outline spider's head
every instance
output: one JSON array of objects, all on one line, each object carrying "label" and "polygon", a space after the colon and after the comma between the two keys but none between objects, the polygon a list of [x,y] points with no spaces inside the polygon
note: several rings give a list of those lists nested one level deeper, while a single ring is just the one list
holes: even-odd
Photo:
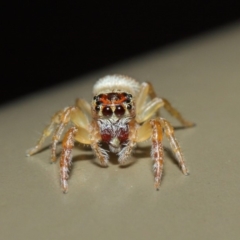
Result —
[{"label": "spider's head", "polygon": [[133,117],[134,115],[134,104],[132,95],[128,93],[124,92],[111,92],[109,93],[105,93],[99,94],[93,97],[92,105],[92,109],[95,114],[94,115],[98,118],[106,118],[110,119],[115,120],[125,117]]}]

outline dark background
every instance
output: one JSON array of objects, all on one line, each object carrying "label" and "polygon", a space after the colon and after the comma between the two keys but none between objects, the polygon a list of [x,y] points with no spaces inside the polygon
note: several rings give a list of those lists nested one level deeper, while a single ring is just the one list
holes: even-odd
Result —
[{"label": "dark background", "polygon": [[3,30],[1,36],[4,42],[1,56],[3,58],[1,82],[0,103],[5,103],[25,95],[57,84],[64,81],[68,81],[72,78],[142,53],[158,48],[162,48],[169,44],[186,39],[217,28],[240,19],[240,4],[233,0],[223,1],[208,0],[174,1],[136,2],[132,1],[127,3],[115,1],[111,3],[100,2],[67,1],[52,2],[38,4],[33,1],[22,1],[5,3],[2,16]]}]

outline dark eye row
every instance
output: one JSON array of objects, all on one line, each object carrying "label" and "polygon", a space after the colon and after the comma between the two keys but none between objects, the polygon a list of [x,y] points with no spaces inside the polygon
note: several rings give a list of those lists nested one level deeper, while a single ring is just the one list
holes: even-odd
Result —
[{"label": "dark eye row", "polygon": [[[100,94],[98,95],[93,97],[93,99],[96,103],[96,105],[95,109],[97,112],[100,111],[101,107],[99,106],[104,103],[100,100],[106,95]],[[130,110],[132,109],[132,105],[129,103],[131,103],[132,95],[127,93],[121,93],[125,98],[124,102],[127,103],[127,109]],[[125,114],[125,110],[123,106],[121,105],[117,105],[114,112],[117,117],[120,117],[124,115]],[[112,109],[108,106],[103,106],[102,112],[103,116],[107,117],[111,117],[113,113]],[[114,97],[117,98],[117,94],[115,93],[110,93],[109,95],[108,93],[108,98],[113,99]]]},{"label": "dark eye row", "polygon": [[132,95],[130,94],[124,93],[124,95],[126,98],[125,102],[128,103],[130,103],[132,98]]},{"label": "dark eye row", "polygon": [[[93,100],[98,102],[95,103],[98,105],[102,104],[100,103],[102,102],[98,100],[100,99],[105,95],[101,94],[97,95],[99,96],[95,96],[94,95]],[[123,94],[126,98],[125,102],[128,103],[130,103],[132,98],[132,94],[124,93]],[[111,93],[109,94],[108,95],[108,99],[111,100],[114,98],[118,99],[116,98],[118,98],[116,93]]]},{"label": "dark eye row", "polygon": [[[114,113],[115,113],[117,117],[123,116],[125,112],[125,110],[123,106],[119,105],[117,105],[115,110]],[[108,106],[105,106],[102,111],[102,114],[106,117],[111,117],[113,113],[112,109]],[[96,106],[96,110],[99,111],[100,109],[101,108],[97,108],[100,106]]]},{"label": "dark eye row", "polygon": [[[119,117],[120,117],[124,115],[125,114],[125,110],[123,106],[119,105],[117,105],[115,110],[114,112],[118,118]],[[113,113],[112,109],[108,106],[105,106],[102,111],[102,114],[106,117],[111,117]],[[132,108],[131,104],[128,104],[127,107],[128,111],[129,110]],[[97,111],[101,110],[100,109],[100,106],[96,106],[95,109]]]}]

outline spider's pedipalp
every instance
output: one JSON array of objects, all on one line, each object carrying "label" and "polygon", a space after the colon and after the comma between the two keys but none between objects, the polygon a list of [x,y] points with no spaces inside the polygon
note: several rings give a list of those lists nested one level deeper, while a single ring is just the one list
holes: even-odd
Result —
[{"label": "spider's pedipalp", "polygon": [[125,164],[131,154],[133,149],[136,145],[137,137],[137,131],[138,125],[135,121],[131,121],[129,124],[129,132],[128,141],[122,149],[118,154],[119,157],[118,160],[121,165]]},{"label": "spider's pedipalp", "polygon": [[99,142],[101,141],[101,137],[98,125],[97,124],[95,121],[92,121],[90,129],[90,137],[91,147],[95,154],[99,160],[102,166],[107,166],[109,157],[107,151],[99,146]]}]

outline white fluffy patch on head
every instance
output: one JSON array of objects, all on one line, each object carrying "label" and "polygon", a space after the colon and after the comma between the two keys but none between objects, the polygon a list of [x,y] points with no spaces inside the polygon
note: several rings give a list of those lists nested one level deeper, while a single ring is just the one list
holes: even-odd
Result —
[{"label": "white fluffy patch on head", "polygon": [[121,75],[108,75],[102,78],[97,81],[93,88],[93,94],[96,95],[101,93],[120,92],[126,92],[132,94],[134,97],[139,91],[140,87],[140,83],[133,79],[129,77]]}]

